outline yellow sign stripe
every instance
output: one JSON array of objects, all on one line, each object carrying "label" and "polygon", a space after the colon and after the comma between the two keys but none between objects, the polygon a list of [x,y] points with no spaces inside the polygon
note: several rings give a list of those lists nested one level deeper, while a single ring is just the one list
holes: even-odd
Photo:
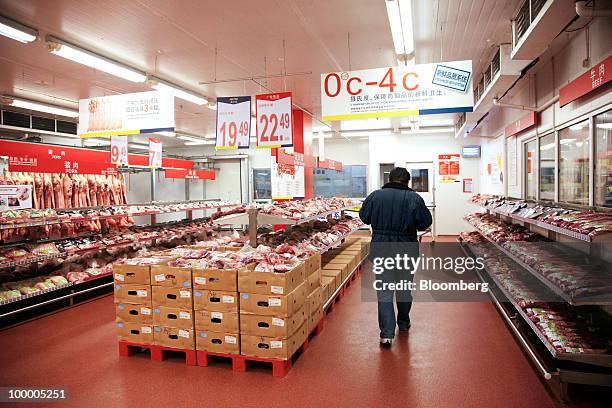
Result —
[{"label": "yellow sign stripe", "polygon": [[275,145],[265,146],[259,146],[258,144],[257,148],[280,148],[283,146],[279,145]]},{"label": "yellow sign stripe", "polygon": [[93,132],[85,133],[78,135],[82,138],[96,137],[105,136],[115,136],[128,135],[141,134],[141,130],[122,130],[118,131],[111,131]]},{"label": "yellow sign stripe", "polygon": [[238,146],[216,146],[215,149],[218,150],[233,150],[238,149]]},{"label": "yellow sign stripe", "polygon": [[321,120],[326,121],[344,120],[357,119],[370,118],[391,117],[414,116],[419,116],[419,109],[414,109],[412,110],[407,110],[388,112],[373,112],[359,113],[340,115],[322,116]]},{"label": "yellow sign stripe", "polygon": [[290,200],[294,198],[290,196],[278,196],[276,197],[272,197],[272,200]]}]

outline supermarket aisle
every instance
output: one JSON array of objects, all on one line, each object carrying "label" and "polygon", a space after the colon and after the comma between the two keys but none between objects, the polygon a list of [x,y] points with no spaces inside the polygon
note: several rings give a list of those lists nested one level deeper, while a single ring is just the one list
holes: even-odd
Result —
[{"label": "supermarket aisle", "polygon": [[340,400],[339,406],[375,406],[450,407],[552,407],[552,401],[505,327],[493,306],[485,303],[422,303],[414,306],[412,331],[399,339],[390,351],[381,350],[377,344],[376,305],[361,302],[359,285],[355,285],[329,315],[324,332],[312,342],[306,354],[301,356],[288,376],[277,380],[264,368],[234,374],[224,362],[207,368],[187,367],[178,358],[161,363],[152,362],[144,355],[119,359],[114,331],[114,312],[112,295],[6,331],[0,335],[0,386],[46,386],[69,387],[70,407],[167,406],[171,404],[184,407],[201,406],[204,401],[214,401],[215,406],[254,406],[265,400],[267,406],[320,406]]}]

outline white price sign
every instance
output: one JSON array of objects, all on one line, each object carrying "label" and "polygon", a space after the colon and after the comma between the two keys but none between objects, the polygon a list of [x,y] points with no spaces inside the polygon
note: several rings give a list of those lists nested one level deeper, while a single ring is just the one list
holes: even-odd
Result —
[{"label": "white price sign", "polygon": [[110,141],[110,146],[111,164],[122,165],[128,165],[128,145],[126,136],[111,136]]},{"label": "white price sign", "polygon": [[264,148],[272,148],[293,145],[292,136],[292,96],[291,92],[265,94],[256,96],[256,107],[257,147]]},{"label": "white price sign", "polygon": [[250,142],[251,96],[241,96],[239,97],[217,97],[217,116],[216,139],[216,150],[225,149],[248,148]]},{"label": "white price sign", "polygon": [[157,139],[149,138],[149,167],[158,168],[162,167],[162,143]]}]

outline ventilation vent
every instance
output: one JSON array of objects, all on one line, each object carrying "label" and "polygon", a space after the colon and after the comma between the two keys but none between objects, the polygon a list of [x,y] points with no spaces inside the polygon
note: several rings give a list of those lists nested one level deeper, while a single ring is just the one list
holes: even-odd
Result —
[{"label": "ventilation vent", "polygon": [[47,118],[36,116],[32,116],[32,129],[42,130],[54,132],[55,130],[55,120]]},{"label": "ventilation vent", "polygon": [[73,122],[69,122],[57,120],[57,132],[62,133],[73,134],[77,135],[77,124]]},{"label": "ventilation vent", "polygon": [[3,124],[5,125],[19,127],[30,128],[30,116],[24,114],[8,111],[3,111]]},{"label": "ventilation vent", "polygon": [[77,123],[73,122],[58,120],[52,118],[40,116],[32,116],[27,114],[5,110],[2,110],[2,125],[9,126],[25,131],[36,131],[36,130],[51,134],[56,133],[60,134],[75,135],[77,134]]}]

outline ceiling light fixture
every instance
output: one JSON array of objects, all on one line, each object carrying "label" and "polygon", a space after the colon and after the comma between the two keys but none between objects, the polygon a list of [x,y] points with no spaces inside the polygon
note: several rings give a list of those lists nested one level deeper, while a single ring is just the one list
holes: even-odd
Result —
[{"label": "ceiling light fixture", "polygon": [[217,110],[217,104],[213,102],[209,102],[207,105],[208,108],[215,111]]},{"label": "ceiling light fixture", "polygon": [[360,137],[369,136],[367,137],[376,136],[381,136],[388,135],[392,133],[389,129],[389,131],[383,130],[378,130],[374,131],[362,131],[344,132],[340,132],[341,136],[346,137]]},{"label": "ceiling light fixture", "polygon": [[407,61],[413,58],[414,50],[414,42],[412,16],[412,9],[411,0],[385,0],[386,7],[393,41],[398,63]]},{"label": "ceiling light fixture", "polygon": [[52,114],[67,117],[76,118],[80,115],[78,111],[70,110],[66,108],[61,107],[28,100],[14,97],[10,96],[4,96],[2,99],[7,101],[6,104],[15,107],[24,109]]},{"label": "ceiling light fixture", "polygon": [[213,140],[200,140],[202,141],[194,142],[186,142],[185,145],[187,146],[206,145],[215,145],[217,141]]},{"label": "ceiling light fixture", "polygon": [[35,41],[38,36],[38,31],[7,18],[3,16],[0,16],[0,35],[2,35],[22,43],[29,43]]},{"label": "ceiling light fixture", "polygon": [[177,137],[179,139],[190,142],[200,142],[204,140],[203,138],[200,138],[183,135],[181,135]]},{"label": "ceiling light fixture", "polygon": [[208,100],[205,98],[192,92],[155,77],[147,77],[147,81],[151,87],[155,89],[160,91],[164,91],[172,93],[175,97],[191,102],[198,105],[204,105],[208,104]]},{"label": "ceiling light fixture", "polygon": [[70,60],[110,74],[129,81],[138,83],[146,81],[146,75],[143,73],[107,58],[63,41],[53,36],[47,36],[47,43],[51,53]]},{"label": "ceiling light fixture", "polygon": [[416,131],[410,130],[403,130],[400,132],[402,135],[411,134],[419,134],[440,133],[454,133],[455,131],[454,127],[442,127],[444,128],[432,129],[420,129]]}]

